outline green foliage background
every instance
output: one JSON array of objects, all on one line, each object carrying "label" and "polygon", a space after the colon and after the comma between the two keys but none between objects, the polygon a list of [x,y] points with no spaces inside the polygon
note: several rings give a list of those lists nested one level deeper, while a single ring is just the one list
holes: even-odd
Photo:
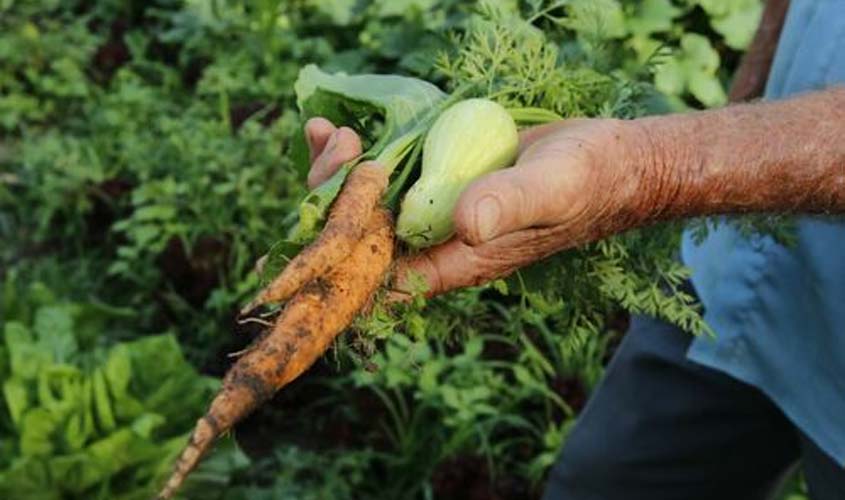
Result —
[{"label": "green foliage background", "polygon": [[[305,168],[293,83],[301,66],[314,62],[329,71],[401,73],[422,77],[449,89],[466,82],[483,82],[505,104],[545,106],[567,116],[630,116],[723,104],[730,73],[753,32],[761,8],[758,0],[572,0],[568,1],[348,0],[194,0],[118,1],[0,0],[0,271],[2,278],[0,365],[4,404],[0,410],[0,491],[5,498],[148,498],[229,362],[226,354],[245,345],[256,330],[234,322],[235,311],[257,285],[252,262],[293,223],[290,217],[304,193]],[[328,357],[235,432],[238,444],[222,443],[186,488],[186,498],[537,498],[545,475],[624,328],[627,311],[658,314],[700,333],[705,330],[686,297],[672,290],[686,275],[674,258],[678,226],[660,226],[563,254],[544,264],[552,273],[527,270],[514,278],[390,314],[381,311],[355,327]]]}]

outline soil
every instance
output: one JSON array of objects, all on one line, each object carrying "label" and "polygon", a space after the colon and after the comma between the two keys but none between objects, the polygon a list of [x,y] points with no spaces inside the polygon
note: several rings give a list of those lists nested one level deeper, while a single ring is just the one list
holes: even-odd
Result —
[{"label": "soil", "polygon": [[194,307],[201,308],[213,290],[218,287],[221,274],[224,274],[227,267],[229,250],[229,243],[217,237],[203,236],[196,241],[188,254],[181,240],[177,238],[171,238],[163,251],[156,260],[157,266],[175,291]]}]

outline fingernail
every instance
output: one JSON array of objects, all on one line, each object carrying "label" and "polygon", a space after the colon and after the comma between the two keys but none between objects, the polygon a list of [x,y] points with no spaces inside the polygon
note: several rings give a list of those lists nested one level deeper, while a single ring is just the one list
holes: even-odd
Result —
[{"label": "fingernail", "polygon": [[479,238],[483,241],[487,241],[495,237],[499,226],[501,215],[501,206],[499,200],[495,197],[491,195],[485,195],[475,204],[475,211],[476,227]]}]

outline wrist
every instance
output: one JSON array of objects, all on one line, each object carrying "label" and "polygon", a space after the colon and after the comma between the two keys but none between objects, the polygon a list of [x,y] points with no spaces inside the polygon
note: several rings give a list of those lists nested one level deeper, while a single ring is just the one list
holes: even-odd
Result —
[{"label": "wrist", "polygon": [[625,203],[641,224],[690,215],[698,209],[689,203],[696,198],[693,192],[695,185],[694,175],[702,161],[698,156],[699,152],[687,138],[694,137],[695,122],[691,115],[668,115],[625,121],[625,168],[632,172],[636,180],[636,189],[627,196]]}]

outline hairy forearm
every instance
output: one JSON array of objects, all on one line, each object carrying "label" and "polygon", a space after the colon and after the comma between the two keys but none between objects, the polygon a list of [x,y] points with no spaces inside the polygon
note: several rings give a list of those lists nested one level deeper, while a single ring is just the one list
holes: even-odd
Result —
[{"label": "hairy forearm", "polygon": [[639,120],[641,128],[647,136],[650,145],[643,189],[649,193],[642,202],[659,211],[653,218],[669,218],[752,212],[845,214],[845,88],[835,88],[784,101],[732,106],[718,110]]}]

